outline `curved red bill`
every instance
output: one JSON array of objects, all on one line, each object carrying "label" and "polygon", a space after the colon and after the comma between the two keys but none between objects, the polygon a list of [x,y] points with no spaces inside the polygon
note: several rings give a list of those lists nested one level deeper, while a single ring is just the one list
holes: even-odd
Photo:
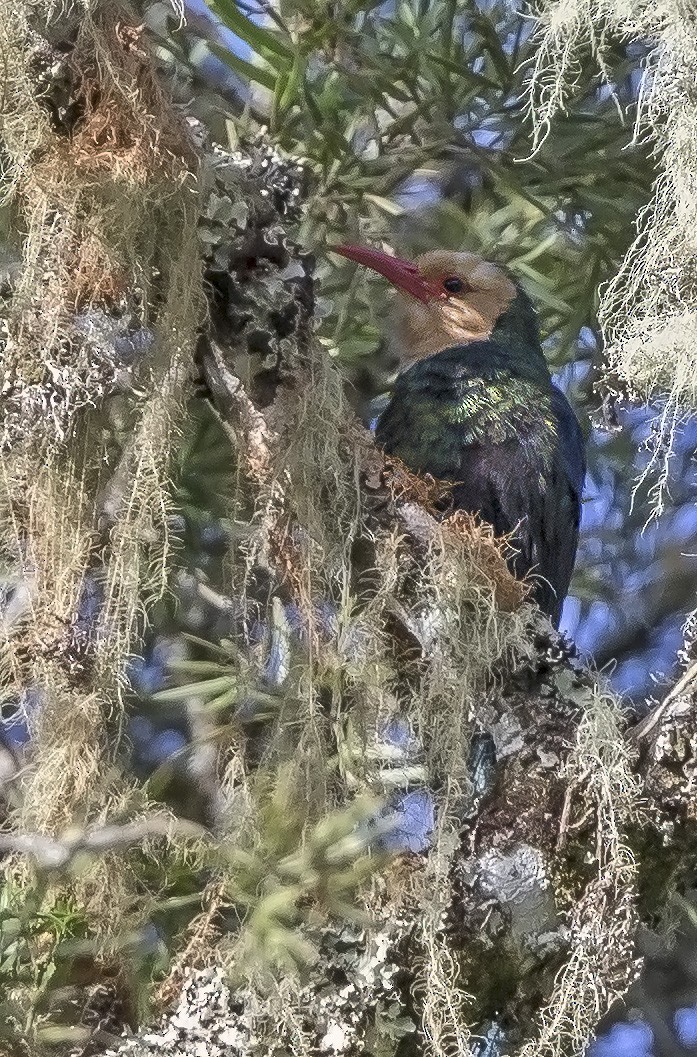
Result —
[{"label": "curved red bill", "polygon": [[395,286],[423,302],[429,302],[439,297],[440,291],[427,281],[414,263],[390,255],[371,247],[346,245],[330,246],[332,251],[369,268],[382,275]]}]

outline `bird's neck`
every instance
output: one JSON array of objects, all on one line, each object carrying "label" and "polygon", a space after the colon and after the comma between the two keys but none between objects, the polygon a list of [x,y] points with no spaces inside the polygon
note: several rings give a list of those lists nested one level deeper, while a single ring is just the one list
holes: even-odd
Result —
[{"label": "bird's neck", "polygon": [[527,296],[522,290],[518,289],[516,296],[497,320],[491,334],[492,339],[503,345],[509,344],[518,345],[522,343],[529,349],[539,350],[540,357],[544,359],[541,346],[541,339],[537,315],[531,302]]}]

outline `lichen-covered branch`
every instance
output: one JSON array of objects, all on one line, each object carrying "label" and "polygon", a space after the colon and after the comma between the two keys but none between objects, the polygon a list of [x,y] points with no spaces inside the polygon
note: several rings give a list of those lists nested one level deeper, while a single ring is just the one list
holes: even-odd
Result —
[{"label": "lichen-covered branch", "polygon": [[[416,775],[418,761],[436,808],[431,849],[404,872],[390,874],[388,904],[367,900],[385,930],[383,961],[405,974],[400,1007],[418,1050],[469,1053],[471,1031],[505,1030],[507,1048],[554,1053],[583,1045],[602,1010],[620,993],[633,966],[637,865],[627,842],[628,829],[638,818],[640,795],[615,700],[570,666],[549,627],[536,627],[523,585],[510,578],[499,542],[473,518],[438,516],[439,482],[417,479],[378,452],[347,406],[336,371],[304,331],[282,345],[267,306],[271,290],[286,313],[303,259],[290,280],[281,278],[296,250],[284,237],[238,278],[232,327],[218,315],[200,357],[212,398],[229,427],[248,481],[267,498],[255,508],[256,539],[240,577],[255,580],[255,561],[265,566],[275,595],[298,608],[306,632],[305,647],[295,658],[305,705],[295,744],[283,742],[283,753],[294,756],[299,796],[309,789],[319,797],[314,810],[327,810],[357,784],[383,796],[395,786],[386,773],[385,731],[393,722],[405,723],[417,745],[413,759],[401,757],[397,773]],[[377,1030],[377,997],[356,1016],[348,1001],[330,1024],[319,1009],[307,1022],[314,1003],[284,988],[286,1045],[294,1050],[291,1009],[306,1023],[306,1046],[352,1052]],[[318,786],[315,773],[337,752],[346,786]],[[313,976],[313,990],[333,973],[331,942]],[[235,239],[254,240],[252,209]],[[330,606],[330,624],[316,615]]]},{"label": "lichen-covered branch", "polygon": [[[8,190],[25,226],[18,277],[3,310],[0,546],[16,592],[0,626],[3,698],[25,708],[33,735],[29,757],[15,780],[5,887],[16,905],[30,892],[41,907],[51,885],[78,901],[95,933],[107,935],[148,920],[130,856],[157,837],[158,859],[186,838],[200,866],[204,890],[160,994],[171,998],[190,969],[214,965],[230,975],[230,989],[209,973],[187,984],[169,1053],[191,1052],[201,1039],[193,1008],[212,1008],[218,1043],[249,1054],[395,1052],[468,1055],[476,1035],[522,1055],[580,1052],[595,1024],[637,968],[633,942],[651,864],[650,835],[676,837],[666,819],[689,823],[690,772],[679,788],[667,781],[668,726],[692,739],[690,719],[672,701],[654,723],[650,753],[625,736],[618,705],[571,657],[506,567],[505,547],[477,518],[440,513],[441,483],[413,476],[381,453],[349,409],[339,373],[314,337],[312,260],[292,240],[301,205],[301,170],[263,138],[230,152],[210,142],[196,122],[182,123],[159,90],[139,26],[112,5],[76,6],[60,13],[38,4],[33,14],[14,11],[0,30],[8,81]],[[211,742],[216,805],[207,832],[165,822],[119,763],[126,665],[150,601],[166,590],[168,565],[169,463],[196,381],[200,400],[210,401],[230,443],[231,505],[239,531],[229,546],[226,590],[199,584],[209,603],[236,619],[229,639],[209,644],[215,660],[193,662],[207,675],[198,688],[228,718],[224,731],[202,718],[195,737]],[[416,792],[426,816],[404,852],[408,797]],[[265,623],[267,648],[252,641],[253,622]],[[99,598],[98,616],[84,617],[85,594]],[[685,869],[684,845],[676,842],[674,867]]]}]

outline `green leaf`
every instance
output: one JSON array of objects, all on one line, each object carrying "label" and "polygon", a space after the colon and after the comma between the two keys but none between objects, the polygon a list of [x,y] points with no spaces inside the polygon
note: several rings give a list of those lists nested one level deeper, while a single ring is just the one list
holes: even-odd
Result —
[{"label": "green leaf", "polygon": [[383,212],[391,216],[399,216],[403,215],[405,211],[403,207],[391,199],[374,194],[366,193],[363,197]]},{"label": "green leaf", "polygon": [[171,702],[194,696],[210,699],[221,693],[227,693],[233,688],[237,691],[235,680],[232,675],[226,675],[221,677],[188,684],[159,691],[152,695],[154,701]]},{"label": "green leaf", "polygon": [[261,67],[250,63],[236,55],[228,49],[216,43],[210,43],[210,50],[231,69],[249,80],[260,84],[271,91],[275,90],[277,74]]},{"label": "green leaf", "polygon": [[279,77],[276,88],[276,98],[274,102],[275,120],[279,121],[290,108],[294,102],[298,101],[299,87],[304,77],[306,64],[306,56],[299,47],[294,57],[292,66],[287,75]]},{"label": "green leaf", "polygon": [[236,687],[232,687],[219,696],[215,697],[207,703],[209,711],[222,711],[235,705],[239,697],[239,689]]},{"label": "green leaf", "polygon": [[228,639],[222,639],[220,643],[214,643],[208,640],[190,633],[183,632],[182,636],[185,641],[201,648],[230,662],[231,658],[239,656],[240,652],[238,648]]},{"label": "green leaf", "polygon": [[534,299],[562,313],[566,314],[571,311],[570,306],[560,298],[556,296],[542,284],[540,274],[519,260],[516,264],[516,270],[522,273],[534,284],[534,288],[530,291]]},{"label": "green leaf", "polygon": [[302,84],[304,98],[311,116],[313,122],[315,126],[321,126],[323,122],[323,116],[315,98],[312,86],[308,83],[306,77]]},{"label": "green leaf", "polygon": [[92,1029],[76,1025],[47,1025],[37,1026],[36,1032],[39,1042],[45,1046],[80,1047],[86,1045],[92,1035]]},{"label": "green leaf", "polygon": [[230,676],[230,666],[213,661],[195,660],[177,660],[168,662],[168,669],[173,672],[193,676],[197,675],[203,678],[212,678],[225,675]]},{"label": "green leaf", "polygon": [[460,62],[455,62],[445,57],[434,52],[430,52],[425,56],[428,60],[441,67],[448,72],[459,77],[462,82],[467,81],[471,81],[474,86],[485,87],[499,92],[500,88],[497,82],[481,73],[477,73],[470,67],[466,66],[464,60]]},{"label": "green leaf", "polygon": [[241,12],[233,0],[208,0],[208,5],[227,27],[248,44],[262,57],[267,50],[288,61],[292,60],[294,52],[276,36],[268,30],[252,21]]}]

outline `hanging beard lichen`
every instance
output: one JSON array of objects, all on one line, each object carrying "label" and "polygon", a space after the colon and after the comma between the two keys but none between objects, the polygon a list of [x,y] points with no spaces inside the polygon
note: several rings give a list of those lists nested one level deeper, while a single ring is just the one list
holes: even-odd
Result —
[{"label": "hanging beard lichen", "polygon": [[[68,48],[57,52],[42,34],[54,9],[48,1],[23,14],[13,9],[0,29],[8,86],[8,191],[23,228],[22,265],[4,311],[1,547],[21,603],[2,629],[3,698],[25,703],[33,736],[15,819],[20,831],[48,834],[146,815],[145,797],[113,766],[121,726],[124,661],[135,644],[136,619],[166,583],[169,458],[184,405],[202,299],[199,235],[204,248],[209,317],[198,360],[229,442],[236,491],[230,500],[244,529],[229,553],[229,591],[246,627],[257,614],[268,624],[262,703],[276,708],[251,735],[238,722],[216,756],[218,857],[206,858],[206,916],[191,923],[186,952],[234,972],[257,1053],[278,1042],[299,1054],[329,1047],[336,1023],[357,1050],[370,1038],[394,1049],[385,1003],[414,1005],[426,1048],[437,1057],[466,1051],[479,1010],[471,981],[479,969],[448,917],[458,913],[463,864],[472,866],[472,902],[508,910],[507,895],[477,877],[479,839],[491,859],[507,843],[517,852],[519,811],[532,843],[559,798],[560,777],[548,773],[544,750],[549,726],[560,760],[573,740],[576,718],[545,700],[529,724],[538,754],[522,762],[517,800],[490,809],[508,816],[463,837],[477,804],[469,761],[474,729],[504,725],[495,700],[514,662],[537,656],[529,641],[527,591],[507,570],[504,545],[474,518],[436,516],[437,483],[419,480],[378,453],[347,407],[338,374],[313,338],[311,264],[288,240],[281,203],[289,196],[271,178],[285,166],[264,146],[233,155],[206,145],[206,170],[199,174],[188,140],[157,88],[137,27],[112,6],[76,7],[59,14]],[[401,771],[433,797],[435,822],[430,852],[370,884],[370,826],[380,825],[355,794],[388,797]],[[121,932],[148,911],[139,907],[128,857],[112,852],[70,883],[70,893],[98,932]],[[255,662],[233,642],[226,689],[236,706],[254,679]],[[390,770],[384,730],[399,719],[417,748]],[[588,845],[608,844],[610,886],[618,837],[605,829],[607,796],[602,790],[597,828],[589,824]],[[399,948],[413,957],[413,1000],[400,993],[393,957]],[[337,964],[353,983],[327,1000],[326,987]],[[98,619],[83,620],[82,605],[93,588],[99,599]],[[285,970],[310,965],[320,960],[309,985]],[[22,873],[14,859],[6,872],[22,898]],[[346,921],[357,925],[341,960]],[[569,913],[578,888],[558,900]]]},{"label": "hanging beard lichen", "polygon": [[657,466],[661,474],[653,490],[655,514],[661,513],[674,432],[683,417],[697,409],[697,363],[697,250],[694,237],[697,220],[695,173],[697,169],[697,91],[693,74],[697,60],[697,9],[674,0],[656,4],[627,4],[617,0],[547,0],[539,5],[540,43],[531,82],[529,108],[538,142],[549,134],[554,114],[563,109],[565,96],[573,89],[583,49],[589,42],[608,83],[612,82],[603,59],[611,38],[635,42],[646,47],[645,67],[636,103],[635,140],[647,134],[653,139],[659,168],[652,201],[637,217],[638,234],[615,276],[602,293],[598,316],[606,338],[607,378],[611,393],[619,388],[632,398],[661,400],[663,407],[657,419],[651,460],[642,475],[643,481]]},{"label": "hanging beard lichen", "polygon": [[[188,384],[191,356],[202,308],[196,196],[197,164],[186,134],[158,86],[134,20],[116,4],[55,5],[47,1],[27,5],[3,4],[0,37],[4,75],[4,196],[21,237],[19,266],[2,306],[0,536],[3,563],[22,602],[2,626],[2,701],[22,709],[32,737],[17,786],[14,821],[21,832],[52,834],[102,824],[108,816],[143,817],[145,799],[116,768],[126,661],[135,644],[136,622],[145,603],[162,594],[166,583],[168,462]],[[71,896],[97,933],[125,928],[141,919],[127,856],[98,856],[70,887]],[[14,860],[6,864],[6,898],[22,904],[29,875]],[[98,600],[98,615],[85,616],[90,597]]]},{"label": "hanging beard lichen", "polygon": [[[326,862],[309,859],[300,884],[290,882],[267,849],[279,843],[259,820],[259,806],[280,792],[286,829],[292,824],[306,850],[314,844],[312,836],[356,788],[385,796],[402,781],[423,784],[433,794],[435,822],[428,856],[388,875],[388,897],[367,899],[382,945],[382,967],[409,944],[411,985],[423,1042],[434,1055],[468,1051],[471,1028],[481,1023],[483,1004],[476,994],[488,958],[521,967],[536,936],[534,927],[509,947],[497,936],[477,954],[458,936],[491,900],[506,907],[521,887],[552,892],[554,854],[535,851],[558,807],[564,774],[548,772],[568,756],[578,717],[566,700],[556,705],[554,692],[540,702],[517,785],[509,780],[510,803],[489,805],[496,822],[470,836],[484,848],[467,853],[466,821],[475,810],[468,750],[474,730],[517,722],[496,704],[499,681],[521,658],[534,655],[526,627],[525,587],[510,577],[499,542],[475,519],[433,516],[440,485],[416,478],[378,453],[345,404],[339,378],[318,347],[301,340],[259,357],[259,334],[276,343],[268,304],[301,299],[305,276],[286,263],[287,245],[278,233],[259,251],[265,267],[238,267],[233,323],[219,319],[202,363],[217,405],[224,410],[244,485],[253,492],[251,531],[232,553],[234,596],[253,606],[256,583],[276,610],[269,648],[284,696],[280,716],[266,741],[261,770],[250,774],[240,745],[226,759],[227,828],[234,846],[248,849],[261,905],[247,920],[240,939],[208,932],[216,957],[242,978],[253,950],[256,965],[283,957],[293,948],[290,921],[314,952],[310,986],[286,977],[261,1003],[248,988],[236,992],[246,1011],[257,1009],[254,1031],[263,1049],[279,1030],[284,1044],[303,1053],[320,1044],[327,1006],[326,983],[337,965],[331,930],[320,910],[332,874]],[[583,829],[583,840],[603,854],[603,881],[611,890],[600,930],[612,935],[612,916],[619,905],[632,906],[631,876],[616,867],[612,834],[603,829],[610,806],[604,792],[598,818]],[[571,919],[582,941],[596,911],[588,879],[576,877],[548,897],[554,957],[566,944],[555,917]],[[350,989],[332,1005],[335,1028],[350,1050],[377,1031],[377,1009],[386,996],[377,989],[359,999]],[[591,777],[607,782],[614,766],[608,748],[589,734],[583,749],[602,753],[590,777],[584,761],[569,764],[567,777],[582,799]],[[400,754],[391,770],[385,729],[401,720],[421,747],[415,758]],[[261,246],[252,207],[234,240],[238,246]],[[366,943],[341,933],[357,965],[368,955]],[[466,865],[471,892],[463,908],[458,887]],[[615,703],[604,706],[608,720],[620,745]],[[567,953],[572,977],[579,943]],[[235,884],[218,900],[235,902]],[[623,946],[617,956],[618,968],[629,958]],[[221,234],[214,254],[226,258]],[[293,610],[296,634],[283,611]],[[630,815],[636,789],[626,793]],[[590,1028],[585,1014],[577,1036]],[[530,1023],[519,1028],[529,1038]]]},{"label": "hanging beard lichen", "polygon": [[568,827],[572,802],[578,798],[577,812],[590,809],[597,818],[597,858],[594,864],[594,875],[577,900],[569,899],[567,917],[570,940],[570,955],[558,974],[552,994],[539,1015],[540,1036],[521,1050],[521,1057],[560,1057],[569,1052],[583,1052],[600,1019],[616,999],[623,997],[636,973],[638,960],[633,947],[638,919],[636,906],[638,865],[627,842],[627,833],[640,817],[641,788],[632,770],[631,753],[622,736],[619,704],[613,696],[597,687],[589,694],[587,708],[578,728],[576,743],[567,761],[567,791],[560,827],[560,851],[570,837]]}]

